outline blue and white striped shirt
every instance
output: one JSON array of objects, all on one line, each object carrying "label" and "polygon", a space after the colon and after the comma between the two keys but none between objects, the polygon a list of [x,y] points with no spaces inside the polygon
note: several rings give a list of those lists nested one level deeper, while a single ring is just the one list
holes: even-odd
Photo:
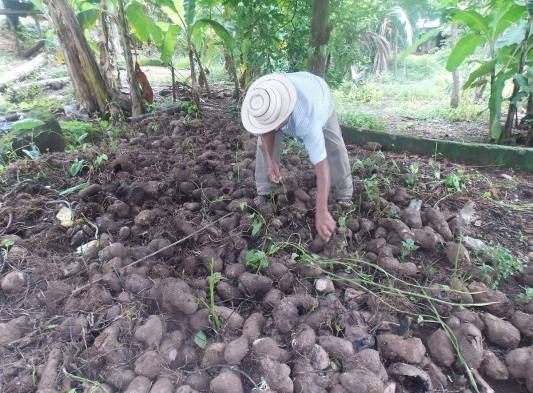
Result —
[{"label": "blue and white striped shirt", "polygon": [[285,75],[293,84],[297,92],[297,99],[294,109],[289,118],[287,125],[283,127],[282,132],[287,135],[302,140],[308,152],[310,160],[314,165],[327,158],[324,135],[322,130],[334,109],[334,105],[329,88],[323,79],[315,75],[308,72],[298,72],[285,74]]}]

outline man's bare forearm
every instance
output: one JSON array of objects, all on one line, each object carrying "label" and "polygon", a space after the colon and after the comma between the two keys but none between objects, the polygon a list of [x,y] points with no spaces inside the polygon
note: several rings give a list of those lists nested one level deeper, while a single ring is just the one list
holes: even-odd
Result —
[{"label": "man's bare forearm", "polygon": [[328,200],[330,188],[330,179],[329,164],[326,158],[315,165],[316,183],[317,188],[316,205],[316,213],[320,214],[328,212]]},{"label": "man's bare forearm", "polygon": [[267,134],[263,135],[260,136],[262,143],[262,145],[266,153],[267,157],[270,163],[273,159],[274,143],[275,136],[272,132]]}]

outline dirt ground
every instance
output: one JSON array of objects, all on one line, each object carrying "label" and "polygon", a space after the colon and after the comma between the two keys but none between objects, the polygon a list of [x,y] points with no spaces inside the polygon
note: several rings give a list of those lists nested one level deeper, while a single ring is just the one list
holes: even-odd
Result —
[{"label": "dirt ground", "polygon": [[[533,363],[533,301],[519,297],[525,287],[533,285],[533,272],[527,260],[533,234],[533,175],[496,168],[475,168],[410,155],[373,151],[373,146],[349,146],[355,189],[352,209],[332,204],[331,211],[338,223],[338,232],[328,245],[316,238],[313,225],[314,174],[302,148],[289,141],[283,153],[284,182],[280,193],[270,199],[256,198],[254,184],[255,141],[236,126],[219,100],[212,100],[198,120],[180,111],[130,124],[128,135],[114,144],[106,143],[86,151],[50,154],[11,166],[5,183],[0,185],[1,282],[0,307],[0,384],[5,392],[125,391],[130,392],[349,392],[474,392],[472,380],[481,392],[489,392],[486,382],[499,392],[533,392],[533,382],[529,370]],[[527,270],[500,283],[500,291],[485,286],[479,266],[485,261],[465,238],[508,248]],[[103,152],[110,158],[99,168],[87,168],[74,178],[67,173],[75,157],[91,162]],[[83,183],[89,187],[66,194],[65,190]]]}]

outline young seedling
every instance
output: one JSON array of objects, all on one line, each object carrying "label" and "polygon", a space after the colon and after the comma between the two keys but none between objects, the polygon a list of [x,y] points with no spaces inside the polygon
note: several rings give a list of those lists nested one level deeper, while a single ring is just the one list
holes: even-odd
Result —
[{"label": "young seedling", "polygon": [[210,275],[208,279],[209,293],[210,302],[208,307],[210,315],[214,325],[216,332],[219,332],[221,327],[221,322],[219,317],[215,309],[215,295],[216,285],[222,278],[221,273],[214,271],[214,260],[210,264]]},{"label": "young seedling", "polygon": [[81,172],[84,168],[89,167],[85,164],[85,160],[79,160],[77,157],[76,159],[71,165],[69,170],[69,174],[73,177],[74,177],[81,173]]},{"label": "young seedling", "polygon": [[449,192],[461,192],[465,187],[466,189],[465,182],[465,178],[464,180],[465,175],[464,170],[459,169],[451,172],[443,181],[443,183],[447,188]]},{"label": "young seedling", "polygon": [[404,181],[405,184],[412,187],[415,186],[418,181],[419,173],[419,164],[417,163],[411,163],[409,167],[409,173],[407,177]]},{"label": "young seedling", "polygon": [[414,242],[412,239],[402,240],[402,246],[400,252],[400,257],[402,260],[404,259],[419,248]]},{"label": "young seedling", "polygon": [[517,296],[517,300],[522,303],[527,303],[533,300],[533,287],[526,287],[528,288],[523,287],[523,292],[521,293]]},{"label": "young seedling", "polygon": [[256,273],[269,267],[269,263],[267,257],[264,251],[253,249],[252,250],[248,250],[245,256],[245,265],[250,268],[256,271]]},{"label": "young seedling", "polygon": [[[216,284],[223,278],[221,273],[214,271],[214,260],[210,264],[210,274],[208,278],[209,299],[209,303],[201,297],[199,301],[208,309],[210,319],[213,323],[213,327],[215,332],[219,332],[222,326],[219,316],[216,311],[215,304],[215,298]],[[198,332],[197,335],[200,333],[203,334],[203,332]],[[195,337],[195,343],[196,341],[196,335]]]}]

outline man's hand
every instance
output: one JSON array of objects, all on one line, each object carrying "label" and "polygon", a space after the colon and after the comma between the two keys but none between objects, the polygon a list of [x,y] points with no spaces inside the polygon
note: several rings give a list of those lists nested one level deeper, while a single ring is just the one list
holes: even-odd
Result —
[{"label": "man's hand", "polygon": [[278,165],[274,160],[270,159],[269,158],[268,171],[268,175],[271,181],[276,184],[279,184],[282,179],[281,173]]},{"label": "man's hand", "polygon": [[315,226],[318,233],[321,238],[327,242],[329,241],[331,237],[334,233],[336,229],[336,224],[329,211],[325,210],[326,211],[317,211],[315,215]]}]

